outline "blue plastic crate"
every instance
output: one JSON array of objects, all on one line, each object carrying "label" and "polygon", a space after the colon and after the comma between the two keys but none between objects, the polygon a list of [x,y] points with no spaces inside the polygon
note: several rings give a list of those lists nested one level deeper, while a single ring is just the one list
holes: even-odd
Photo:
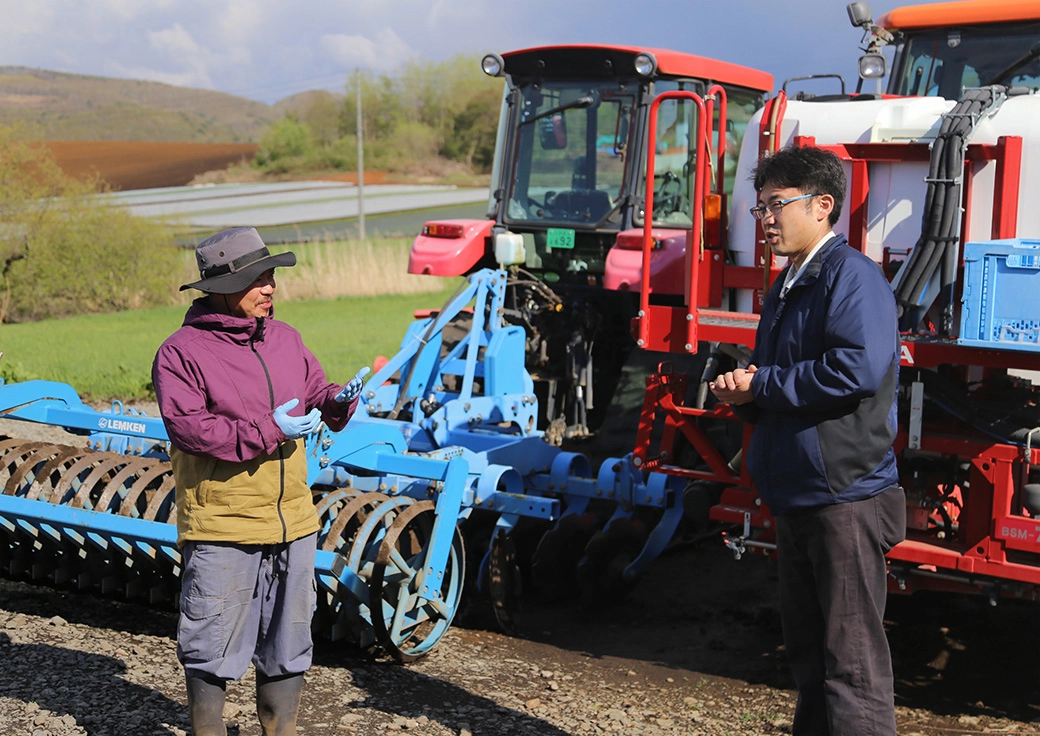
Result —
[{"label": "blue plastic crate", "polygon": [[959,343],[975,347],[1020,350],[1040,352],[1040,240],[1007,239],[965,244],[964,254],[965,266]]}]

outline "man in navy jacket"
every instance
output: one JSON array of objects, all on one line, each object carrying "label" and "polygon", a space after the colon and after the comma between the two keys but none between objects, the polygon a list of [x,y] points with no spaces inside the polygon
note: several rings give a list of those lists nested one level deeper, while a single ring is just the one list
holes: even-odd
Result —
[{"label": "man in navy jacket", "polygon": [[905,496],[899,485],[892,443],[896,433],[899,344],[895,299],[878,265],[833,232],[845,197],[846,179],[837,156],[817,148],[787,148],[764,160],[754,174],[758,201],[751,214],[762,221],[764,235],[773,252],[789,261],[766,297],[749,366],[716,377],[711,390],[755,427],[745,458],[756,489],[777,520],[780,605],[787,656],[799,691],[793,734],[818,735],[894,736],[896,732],[891,658],[883,624],[887,588],[885,554],[905,535]]}]

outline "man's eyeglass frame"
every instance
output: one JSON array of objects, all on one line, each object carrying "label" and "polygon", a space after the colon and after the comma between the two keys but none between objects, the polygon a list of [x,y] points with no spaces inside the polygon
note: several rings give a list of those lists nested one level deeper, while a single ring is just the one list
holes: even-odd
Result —
[{"label": "man's eyeglass frame", "polygon": [[785,205],[797,201],[807,199],[821,195],[817,193],[805,194],[798,196],[775,201],[765,205],[761,205],[748,209],[749,213],[757,220],[763,220],[767,212],[771,214],[775,217],[779,216]]}]

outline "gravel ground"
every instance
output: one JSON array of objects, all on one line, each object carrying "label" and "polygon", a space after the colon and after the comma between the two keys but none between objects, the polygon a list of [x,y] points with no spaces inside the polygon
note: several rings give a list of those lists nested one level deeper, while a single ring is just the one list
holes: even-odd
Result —
[{"label": "gravel ground", "polygon": [[[509,637],[470,625],[453,627],[431,655],[407,667],[320,640],[304,694],[300,733],[372,736],[402,732],[432,736],[553,736],[615,733],[652,735],[789,734],[795,698],[784,661],[768,563],[759,559],[735,562],[722,549],[684,549],[659,560],[628,601],[607,610],[589,611],[576,604],[524,606],[520,636]],[[0,736],[146,736],[190,733],[181,672],[175,656],[175,613],[0,580]],[[951,734],[1040,734],[1040,677],[1036,606],[1006,604],[991,610],[981,599],[922,595],[891,600],[889,627],[896,659],[898,716],[903,736]],[[242,682],[231,684],[226,712],[232,736],[255,736],[259,731],[252,703],[252,670]]]},{"label": "gravel ground", "polygon": [[[480,627],[480,610],[452,628],[430,656],[406,667],[320,639],[303,697],[300,734],[378,736],[403,732],[428,736],[553,736],[613,733],[649,735],[790,734],[795,695],[784,659],[771,563],[758,557],[737,562],[717,542],[677,549],[657,560],[628,600],[607,609],[587,609],[574,602],[552,605],[526,598],[519,618],[519,635],[511,638]],[[0,736],[184,736],[190,732],[181,671],[175,656],[176,613],[0,579]],[[992,733],[1040,734],[1040,631],[1037,605],[1011,601],[992,608],[981,598],[923,593],[890,599],[887,623],[895,660],[898,719],[903,736]],[[231,736],[257,736],[252,670],[242,682],[230,685],[226,715]],[[14,436],[29,437],[28,427],[19,422]],[[43,439],[47,428],[34,428],[32,439]]]}]

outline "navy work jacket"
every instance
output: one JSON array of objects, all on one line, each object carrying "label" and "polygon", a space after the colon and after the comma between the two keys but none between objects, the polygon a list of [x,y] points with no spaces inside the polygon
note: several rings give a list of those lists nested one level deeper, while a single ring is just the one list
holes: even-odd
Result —
[{"label": "navy work jacket", "polygon": [[751,384],[754,402],[733,408],[741,417],[756,424],[745,458],[755,488],[774,515],[807,508],[866,499],[899,483],[892,444],[897,430],[897,390],[900,347],[895,298],[877,263],[849,246],[843,234],[829,240],[809,262],[783,299],[779,296],[787,271],[782,272],[766,296],[751,361],[758,368]]}]

